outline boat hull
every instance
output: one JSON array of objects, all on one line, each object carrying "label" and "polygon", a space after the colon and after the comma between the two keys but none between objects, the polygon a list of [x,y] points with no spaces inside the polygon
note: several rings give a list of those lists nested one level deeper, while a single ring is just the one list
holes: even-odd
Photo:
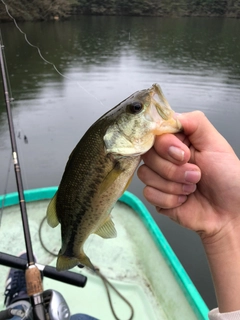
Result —
[{"label": "boat hull", "polygon": [[[208,319],[208,309],[206,305],[166,240],[143,203],[130,192],[125,192],[112,211],[113,218],[118,234],[116,239],[103,239],[95,235],[90,236],[85,245],[85,251],[92,261],[111,282],[131,303],[134,309],[134,319],[142,320],[181,319]],[[62,293],[68,304],[72,314],[77,313],[84,313],[89,314],[99,319],[109,320],[114,319],[110,309],[104,286],[101,279],[87,270],[75,267],[72,271],[85,275],[88,279],[85,287],[81,288],[59,282],[48,278],[44,278],[44,289],[53,289]],[[39,263],[55,266],[56,258],[46,251],[41,244],[39,236],[39,227],[46,213],[47,204],[58,188],[52,187],[25,191],[29,223],[34,253],[37,257]],[[0,203],[4,203],[4,208],[2,220],[0,251],[15,255],[25,250],[20,213],[17,205],[18,201],[17,192],[0,197]],[[56,255],[61,244],[59,227],[51,229],[44,220],[40,234],[44,245]],[[113,293],[112,297],[116,312],[121,319],[129,318],[130,312],[129,307]],[[0,266],[0,284],[4,289],[4,283],[8,271],[6,267]]]}]

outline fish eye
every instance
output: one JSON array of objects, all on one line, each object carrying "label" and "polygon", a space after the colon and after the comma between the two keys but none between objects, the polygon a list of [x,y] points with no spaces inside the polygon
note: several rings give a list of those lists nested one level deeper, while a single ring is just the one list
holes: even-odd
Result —
[{"label": "fish eye", "polygon": [[141,112],[141,111],[143,108],[143,104],[139,102],[134,102],[130,104],[127,107],[128,111],[133,114],[137,114],[137,113]]}]

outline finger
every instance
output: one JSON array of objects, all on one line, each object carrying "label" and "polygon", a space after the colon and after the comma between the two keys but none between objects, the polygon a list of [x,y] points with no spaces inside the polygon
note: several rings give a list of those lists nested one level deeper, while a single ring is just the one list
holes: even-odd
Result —
[{"label": "finger", "polygon": [[153,147],[152,149],[142,157],[146,166],[147,166],[153,171],[162,177],[167,180],[176,182],[181,183],[196,183],[200,181],[201,173],[199,167],[194,164],[190,163],[186,163],[182,165],[177,165],[171,162],[166,160],[158,155]]},{"label": "finger", "polygon": [[[206,117],[203,112],[199,111],[194,111],[188,113],[182,114],[178,114],[177,116],[181,123],[184,129],[184,133],[188,138],[191,144],[199,151],[205,151],[203,150],[223,152],[232,151],[232,148],[224,138],[216,129]],[[221,143],[216,143],[216,141],[221,141]]]},{"label": "finger", "polygon": [[[205,232],[210,228],[211,230],[211,223],[206,224],[206,220],[203,218],[204,214],[206,211],[206,209],[202,210],[201,206],[196,206],[196,194],[194,193],[187,197],[187,200],[180,205],[173,207],[165,208],[158,206],[156,208],[157,211],[162,214],[168,217],[179,224],[184,227],[195,231],[199,233],[199,234]],[[214,225],[216,225],[216,223],[214,220]],[[206,216],[209,216],[208,212]],[[192,209],[195,207],[195,210]]]},{"label": "finger", "polygon": [[167,209],[161,208],[157,206],[156,207],[156,211],[161,214],[168,217],[168,218],[177,223],[180,225],[182,225],[181,220],[177,217],[179,216],[173,213],[180,207],[177,207],[173,209]]},{"label": "finger", "polygon": [[181,205],[187,200],[187,196],[185,195],[178,195],[165,193],[159,190],[149,186],[146,186],[143,191],[143,194],[147,201],[156,207],[158,207],[166,209],[171,209],[177,207]]},{"label": "finger", "polygon": [[191,143],[188,138],[184,132],[181,132],[173,134],[183,143],[188,147],[192,144]]},{"label": "finger", "polygon": [[190,144],[188,140],[185,135],[183,133],[179,134],[166,134],[159,136],[157,136],[154,145],[154,149],[156,150],[157,154],[161,156],[163,158],[172,162],[176,164],[182,164],[188,162],[190,158],[190,151],[188,147]]},{"label": "finger", "polygon": [[184,220],[186,219],[181,219],[181,215],[179,214],[177,214],[181,211],[182,205],[178,206],[177,207],[168,209],[169,208],[161,208],[157,206],[156,207],[156,211],[161,214],[167,217],[173,221],[184,227],[188,227],[187,226]]},{"label": "finger", "polygon": [[145,165],[141,165],[143,166],[140,166],[137,172],[139,179],[145,184],[161,191],[162,192],[169,194],[181,195],[183,194],[187,195],[195,191],[196,189],[196,184],[192,183],[191,184],[179,183],[172,181],[167,180],[162,177]]}]

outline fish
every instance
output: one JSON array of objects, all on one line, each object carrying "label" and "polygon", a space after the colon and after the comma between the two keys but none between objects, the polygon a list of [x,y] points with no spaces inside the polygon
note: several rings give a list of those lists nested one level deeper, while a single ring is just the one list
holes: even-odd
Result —
[{"label": "fish", "polygon": [[79,265],[95,270],[94,266],[84,251],[84,243],[91,234],[95,234],[105,239],[116,238],[117,232],[110,213],[119,198],[129,186],[135,171],[141,161],[141,155],[145,153],[153,146],[156,135],[167,133],[175,133],[181,131],[182,127],[174,112],[165,98],[159,85],[154,83],[150,88],[138,91],[131,95],[101,117],[88,129],[69,156],[58,190],[50,202],[47,209],[47,222],[52,227],[56,227],[60,222],[61,226],[61,233],[62,245],[58,255],[56,267],[58,271],[67,270]]}]

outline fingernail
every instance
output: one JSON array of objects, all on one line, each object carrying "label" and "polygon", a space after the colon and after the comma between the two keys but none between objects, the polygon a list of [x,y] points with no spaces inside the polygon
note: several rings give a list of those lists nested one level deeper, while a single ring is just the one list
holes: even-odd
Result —
[{"label": "fingernail", "polygon": [[201,175],[199,171],[186,171],[185,174],[185,181],[191,183],[195,183],[199,182],[200,178]]},{"label": "fingernail", "polygon": [[168,152],[170,156],[176,160],[181,161],[185,160],[184,159],[184,151],[179,148],[174,146],[170,146]]},{"label": "fingernail", "polygon": [[182,188],[183,192],[187,194],[193,193],[196,189],[196,184],[184,184]]},{"label": "fingernail", "polygon": [[176,118],[181,118],[182,116],[182,114],[180,113],[175,112],[173,116],[176,120]]},{"label": "fingernail", "polygon": [[183,195],[182,195],[178,197],[178,201],[179,203],[183,203],[187,200],[187,196]]}]

